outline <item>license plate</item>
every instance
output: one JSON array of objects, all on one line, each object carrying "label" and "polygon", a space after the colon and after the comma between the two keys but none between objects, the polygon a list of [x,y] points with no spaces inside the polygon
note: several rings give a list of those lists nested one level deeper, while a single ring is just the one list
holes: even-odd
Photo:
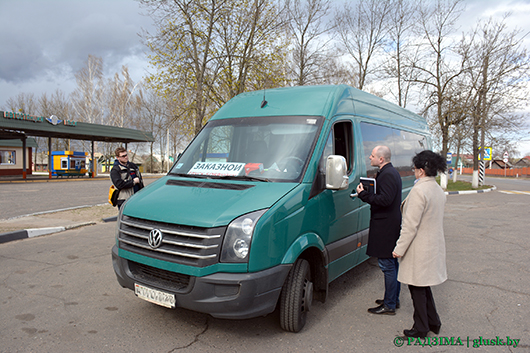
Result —
[{"label": "license plate", "polygon": [[170,308],[175,308],[176,300],[175,295],[154,289],[143,286],[139,284],[135,283],[135,294],[140,298],[155,304]]}]

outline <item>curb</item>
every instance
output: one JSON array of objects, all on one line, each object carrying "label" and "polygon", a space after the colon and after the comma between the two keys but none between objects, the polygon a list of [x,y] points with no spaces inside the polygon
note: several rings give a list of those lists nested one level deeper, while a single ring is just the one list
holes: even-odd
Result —
[{"label": "curb", "polygon": [[489,189],[479,190],[475,190],[457,191],[453,191],[445,192],[446,195],[452,195],[469,194],[484,193],[496,190],[496,186],[493,186],[493,187]]},{"label": "curb", "polygon": [[0,234],[0,243],[6,243],[11,241],[29,238],[56,233],[85,226],[93,225],[97,222],[86,222],[78,224],[64,227],[34,228],[16,231]]}]

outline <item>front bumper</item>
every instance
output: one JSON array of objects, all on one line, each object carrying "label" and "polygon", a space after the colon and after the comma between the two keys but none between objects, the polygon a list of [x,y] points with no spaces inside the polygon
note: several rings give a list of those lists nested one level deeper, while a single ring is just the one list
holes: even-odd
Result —
[{"label": "front bumper", "polygon": [[130,269],[131,262],[118,256],[118,249],[115,245],[112,250],[112,258],[114,270],[120,286],[134,290],[134,282],[166,292],[175,294],[176,300],[176,306],[199,312],[207,313],[217,318],[238,319],[252,318],[268,314],[274,311],[285,279],[292,265],[281,265],[265,270],[253,273],[217,273],[201,277],[191,277],[183,290],[176,290],[166,285],[154,285],[140,276],[136,276]]}]

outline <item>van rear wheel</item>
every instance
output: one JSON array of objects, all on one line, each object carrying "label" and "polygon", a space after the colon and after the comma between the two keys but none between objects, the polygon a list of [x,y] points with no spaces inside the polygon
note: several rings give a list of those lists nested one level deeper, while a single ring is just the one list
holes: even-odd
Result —
[{"label": "van rear wheel", "polygon": [[311,280],[311,273],[308,261],[304,259],[298,259],[288,274],[286,281],[282,290],[280,308],[280,322],[282,329],[292,332],[299,332],[305,325],[307,314],[310,310],[313,298],[313,284]]}]

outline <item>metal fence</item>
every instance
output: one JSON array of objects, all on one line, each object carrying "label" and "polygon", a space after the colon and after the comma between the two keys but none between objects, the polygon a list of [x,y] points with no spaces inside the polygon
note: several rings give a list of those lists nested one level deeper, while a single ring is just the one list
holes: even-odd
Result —
[{"label": "metal fence", "polygon": [[[502,169],[490,169],[486,168],[484,173],[488,176],[495,176],[518,177],[530,177],[530,167],[526,167],[522,168]],[[473,174],[473,168],[462,168],[462,174]]]}]

